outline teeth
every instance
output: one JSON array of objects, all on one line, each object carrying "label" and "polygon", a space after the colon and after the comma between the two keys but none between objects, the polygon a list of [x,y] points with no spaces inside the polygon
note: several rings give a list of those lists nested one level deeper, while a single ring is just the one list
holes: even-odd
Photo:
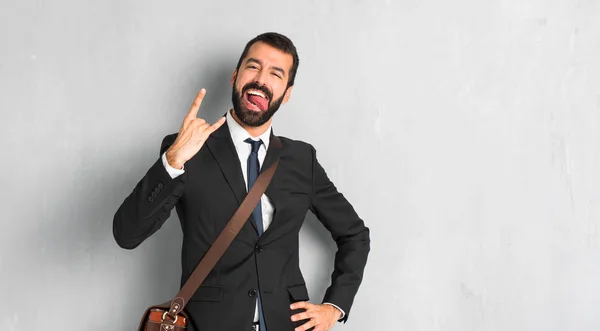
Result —
[{"label": "teeth", "polygon": [[263,98],[266,98],[266,96],[261,92],[255,90],[251,90],[246,93],[259,96]]}]

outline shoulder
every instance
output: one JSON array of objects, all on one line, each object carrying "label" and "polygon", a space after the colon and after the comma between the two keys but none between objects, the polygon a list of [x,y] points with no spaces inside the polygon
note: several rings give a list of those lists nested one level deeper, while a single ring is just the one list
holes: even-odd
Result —
[{"label": "shoulder", "polygon": [[295,140],[287,137],[281,136],[277,136],[282,142],[284,149],[296,154],[312,156],[315,150],[311,143],[299,140]]},{"label": "shoulder", "polygon": [[315,148],[312,143],[300,140],[296,140],[285,137],[279,136],[283,146],[282,158],[292,162],[296,167],[305,169],[312,172],[316,162],[317,162],[317,153]]}]

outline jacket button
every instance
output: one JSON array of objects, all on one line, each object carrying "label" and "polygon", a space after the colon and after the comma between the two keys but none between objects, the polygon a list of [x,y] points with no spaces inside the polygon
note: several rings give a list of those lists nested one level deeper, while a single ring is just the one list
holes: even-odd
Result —
[{"label": "jacket button", "polygon": [[249,297],[255,297],[257,293],[258,292],[254,289],[253,289],[249,291],[248,292]]},{"label": "jacket button", "polygon": [[259,245],[256,245],[255,247],[255,251],[257,252],[261,252],[263,251],[263,247]]},{"label": "jacket button", "polygon": [[151,193],[152,197],[157,197],[157,195],[158,195],[156,191]]},{"label": "jacket button", "polygon": [[148,201],[153,202],[155,200],[154,197],[150,197],[149,196]]},{"label": "jacket button", "polygon": [[160,189],[164,188],[163,187],[163,184],[162,183],[158,183],[157,187]]},{"label": "jacket button", "polygon": [[156,193],[160,192],[161,189],[158,187],[157,186],[154,190],[154,192],[158,192]]}]

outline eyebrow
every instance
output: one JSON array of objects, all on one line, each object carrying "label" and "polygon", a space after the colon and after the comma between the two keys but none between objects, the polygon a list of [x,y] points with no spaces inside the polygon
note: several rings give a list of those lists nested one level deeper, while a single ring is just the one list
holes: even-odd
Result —
[{"label": "eyebrow", "polygon": [[[263,65],[261,61],[255,58],[249,58],[246,62],[246,63],[253,62],[258,64],[262,66]],[[282,68],[274,66],[273,65],[272,69],[279,72],[283,75],[285,76],[285,72]]]}]

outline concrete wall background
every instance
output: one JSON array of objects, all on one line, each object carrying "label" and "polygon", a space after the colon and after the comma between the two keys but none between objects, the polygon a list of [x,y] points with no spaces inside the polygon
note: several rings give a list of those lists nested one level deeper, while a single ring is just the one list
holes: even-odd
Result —
[{"label": "concrete wall background", "polygon": [[[84,1],[0,0],[0,187],[3,217],[0,235],[0,327],[4,330],[134,330],[145,306],[170,299],[178,287],[181,233],[175,216],[154,236],[133,252],[119,249],[112,238],[111,221],[117,207],[156,158],[162,136],[176,131],[198,88],[209,90],[201,112],[212,121],[230,106],[229,78],[246,41],[264,31],[276,30],[293,38],[302,60],[292,99],[276,114],[275,133],[314,143],[323,166],[372,229],[372,251],[364,281],[348,322],[335,330],[597,330],[600,326],[600,178],[599,174],[600,76],[600,10],[598,1],[476,0],[266,1]],[[334,245],[317,221],[310,215],[302,234],[302,265],[313,300],[319,301],[328,282]]]}]

